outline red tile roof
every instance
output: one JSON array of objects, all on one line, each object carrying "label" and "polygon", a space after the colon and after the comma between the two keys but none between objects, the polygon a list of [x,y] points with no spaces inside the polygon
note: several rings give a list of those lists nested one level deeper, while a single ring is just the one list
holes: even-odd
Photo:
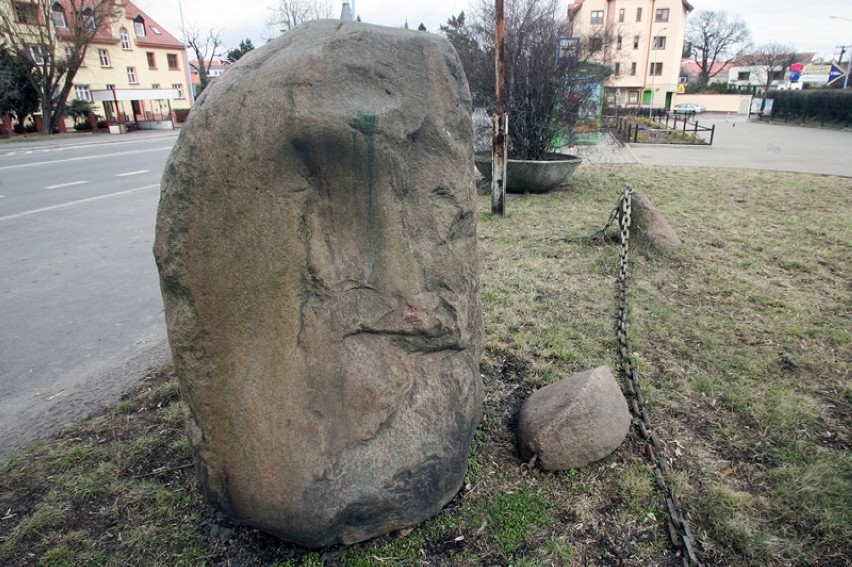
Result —
[{"label": "red tile roof", "polygon": [[133,29],[133,21],[137,16],[141,16],[145,23],[146,33],[146,37],[136,37],[136,43],[140,46],[165,47],[180,49],[184,48],[183,42],[174,37],[152,18],[137,7],[129,0],[123,0],[127,22],[126,26],[131,33]]},{"label": "red tile roof", "polygon": [[[700,65],[695,61],[691,60],[684,60],[681,65],[682,72],[688,74],[698,74],[702,71]],[[733,66],[733,62],[716,62],[711,66],[710,73],[712,74],[723,73]]]}]

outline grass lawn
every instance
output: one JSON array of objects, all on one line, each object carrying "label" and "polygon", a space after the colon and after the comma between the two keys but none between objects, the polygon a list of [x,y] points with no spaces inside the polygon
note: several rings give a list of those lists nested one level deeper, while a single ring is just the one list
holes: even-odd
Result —
[{"label": "grass lawn", "polygon": [[652,475],[629,441],[609,457],[582,470],[551,474],[520,466],[514,442],[515,413],[524,397],[540,386],[602,364],[615,365],[616,245],[557,241],[557,237],[588,235],[604,221],[625,182],[631,183],[661,210],[686,244],[673,254],[632,257],[631,333],[647,402],[658,434],[665,440],[676,486],[696,539],[700,559],[707,565],[847,565],[852,555],[852,454],[850,450],[852,335],[852,179],[761,171],[583,165],[564,190],[546,195],[509,197],[506,219],[491,219],[487,195],[480,198],[481,285],[486,328],[482,373],[486,388],[486,411],[470,456],[466,486],[438,517],[415,527],[351,547],[313,551],[294,547],[222,517],[203,503],[191,465],[191,451],[183,433],[177,387],[170,367],[155,370],[116,406],[17,455],[0,469],[0,565],[471,565],[675,565],[665,532],[665,509],[655,491]]}]

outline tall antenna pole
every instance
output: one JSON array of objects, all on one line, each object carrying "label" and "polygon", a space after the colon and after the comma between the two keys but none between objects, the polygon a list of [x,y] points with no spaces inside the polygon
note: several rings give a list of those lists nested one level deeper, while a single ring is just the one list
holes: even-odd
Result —
[{"label": "tall antenna pole", "polygon": [[179,11],[180,15],[182,37],[184,45],[185,64],[186,70],[188,95],[191,103],[195,102],[195,96],[192,81],[189,61],[189,57],[186,52],[188,43],[182,7],[182,1],[178,0]]},{"label": "tall antenna pole", "polygon": [[504,50],[505,38],[504,5],[503,0],[496,0],[495,12],[496,22],[496,32],[495,36],[496,44],[496,86],[496,110],[493,120],[492,159],[492,205],[491,209],[492,215],[505,216],[505,191],[507,151],[508,116],[504,111],[503,103],[504,83]]}]

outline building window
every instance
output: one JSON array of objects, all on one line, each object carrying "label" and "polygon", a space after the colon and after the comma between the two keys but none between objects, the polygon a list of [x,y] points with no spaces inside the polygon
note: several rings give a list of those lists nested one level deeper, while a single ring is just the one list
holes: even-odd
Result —
[{"label": "building window", "polygon": [[98,49],[98,54],[101,67],[109,67],[111,66],[109,54],[106,49]]},{"label": "building window", "polygon": [[743,71],[738,73],[737,81],[746,81],[750,80],[750,71]]},{"label": "building window", "polygon": [[616,48],[617,50],[621,50],[622,48],[623,39],[621,35],[620,34],[617,38]]},{"label": "building window", "polygon": [[38,65],[42,65],[46,62],[47,54],[46,46],[31,44],[26,46],[28,55],[33,62]]},{"label": "building window", "polygon": [[623,23],[625,18],[625,9],[623,8],[622,7],[619,11],[619,20],[618,18],[619,23]]},{"label": "building window", "polygon": [[636,50],[639,48],[640,36],[636,35],[635,37],[634,35],[633,49]]},{"label": "building window", "polygon": [[183,95],[182,84],[177,83],[179,84],[172,84],[172,89],[177,90],[178,92],[178,98],[183,100],[184,96]]},{"label": "building window", "polygon": [[154,52],[146,52],[147,61],[149,69],[155,69],[157,68],[156,61],[156,57]]},{"label": "building window", "polygon": [[661,76],[662,74],[663,67],[663,63],[661,62],[653,62],[651,65],[650,75],[653,76]]},{"label": "building window", "polygon": [[639,100],[639,95],[638,91],[630,91],[628,97],[628,102],[631,104],[638,104]]},{"label": "building window", "polygon": [[38,12],[36,4],[20,1],[14,1],[15,18],[18,23],[29,24],[39,24]]},{"label": "building window", "polygon": [[149,27],[151,28],[151,30],[157,35],[162,35],[162,33],[159,28],[153,25]]},{"label": "building window", "polygon": [[141,16],[137,15],[134,19],[134,27],[135,33],[137,37],[146,37],[146,30],[144,20]]},{"label": "building window", "polygon": [[590,37],[590,52],[595,53],[601,50],[603,46],[603,38],[596,36]]},{"label": "building window", "polygon": [[636,22],[641,22],[642,20],[642,9],[640,6],[636,11]]},{"label": "building window", "polygon": [[74,85],[75,98],[78,100],[91,102],[92,98],[90,90],[90,86],[87,84],[82,84],[80,85]]},{"label": "building window", "polygon": [[114,90],[116,89],[116,85],[114,84],[106,84],[105,87],[106,90]]},{"label": "building window", "polygon": [[664,8],[662,9],[657,9],[655,15],[655,22],[668,22],[669,18],[669,8]]},{"label": "building window", "polygon": [[604,13],[601,9],[600,11],[591,11],[591,24],[596,25],[603,24]]},{"label": "building window", "polygon": [[161,87],[159,83],[154,83],[151,88],[155,90],[158,89],[162,88]]},{"label": "building window", "polygon": [[88,30],[92,32],[96,32],[96,24],[92,9],[87,7],[82,12],[82,18],[85,26]]},{"label": "building window", "polygon": [[664,50],[666,47],[666,36],[655,36],[653,39],[652,49],[659,50]]},{"label": "building window", "polygon": [[614,64],[614,73],[616,76],[620,76],[621,72],[620,65],[619,61]]},{"label": "building window", "polygon": [[127,70],[127,74],[128,82],[131,84],[136,84],[138,83],[137,78],[136,71],[135,67],[127,67],[126,70]]},{"label": "building window", "polygon": [[636,76],[637,72],[637,64],[636,62],[632,62],[631,65],[631,76]]},{"label": "building window", "polygon": [[65,14],[64,9],[61,4],[57,2],[52,5],[51,16],[53,21],[56,28],[61,29],[68,29],[67,20]]},{"label": "building window", "polygon": [[178,56],[175,54],[170,54],[167,54],[167,58],[168,68],[171,70],[177,70],[178,68]]},{"label": "building window", "polygon": [[785,75],[785,71],[781,70],[779,71],[772,71],[770,74],[770,80],[774,80],[773,81],[777,80],[779,81],[784,80]]},{"label": "building window", "polygon": [[122,49],[126,50],[130,50],[131,48],[128,32],[126,28],[122,27],[120,30],[120,35],[121,45]]}]

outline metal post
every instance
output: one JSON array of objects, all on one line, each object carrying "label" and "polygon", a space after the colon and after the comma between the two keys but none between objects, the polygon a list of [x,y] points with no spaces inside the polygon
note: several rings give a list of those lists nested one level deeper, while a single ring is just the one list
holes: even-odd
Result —
[{"label": "metal post", "polygon": [[185,56],[184,64],[186,68],[185,73],[187,81],[187,87],[190,104],[194,103],[195,97],[190,66],[189,62],[190,60],[186,52],[188,43],[187,39],[187,35],[185,27],[181,0],[178,0],[178,4],[181,23],[181,29],[183,44],[183,52]]},{"label": "metal post", "polygon": [[713,146],[712,145],[714,140],[715,130],[715,124],[713,124],[711,128],[711,132],[709,145]]},{"label": "metal post", "polygon": [[491,209],[492,215],[505,216],[505,192],[507,151],[508,115],[504,112],[503,103],[504,79],[504,49],[505,37],[504,4],[503,0],[496,0],[495,10],[496,24],[495,42],[496,46],[496,85],[496,112],[494,116],[494,122],[492,146],[492,205]]}]

